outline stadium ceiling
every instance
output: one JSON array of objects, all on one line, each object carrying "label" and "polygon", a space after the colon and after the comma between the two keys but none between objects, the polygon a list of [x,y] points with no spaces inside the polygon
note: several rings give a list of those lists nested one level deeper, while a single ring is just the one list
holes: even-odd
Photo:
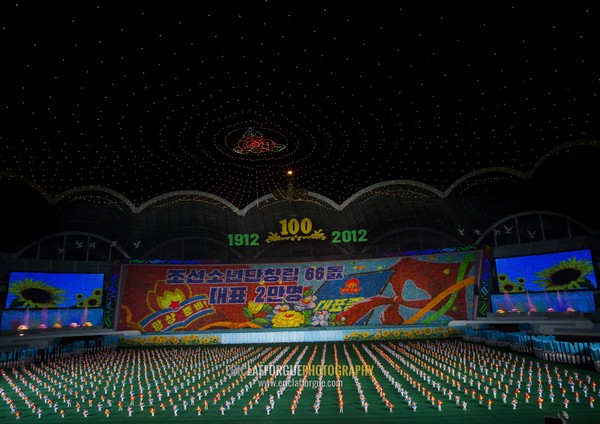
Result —
[{"label": "stadium ceiling", "polygon": [[535,2],[489,2],[247,1],[188,2],[42,1],[2,2],[0,14],[1,54],[4,72],[0,100],[0,178],[22,178],[52,197],[83,186],[114,190],[136,206],[173,191],[205,192],[241,209],[264,196],[285,194],[288,170],[295,172],[293,183],[299,194],[314,193],[340,205],[367,187],[383,187],[388,181],[403,181],[428,192],[446,192],[463,177],[487,170],[529,176],[539,163],[558,151],[573,155],[573,146],[587,146],[578,152],[597,151],[600,138],[600,72],[598,53],[600,4],[596,2],[563,2],[540,5]]}]

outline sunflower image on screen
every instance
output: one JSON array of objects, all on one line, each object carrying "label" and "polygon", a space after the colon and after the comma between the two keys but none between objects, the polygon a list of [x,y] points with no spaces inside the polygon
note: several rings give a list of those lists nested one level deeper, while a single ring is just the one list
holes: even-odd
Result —
[{"label": "sunflower image on screen", "polygon": [[26,278],[23,280],[12,283],[9,289],[9,293],[15,296],[8,308],[56,308],[61,307],[67,298],[65,296],[61,296],[67,292],[59,288],[52,286],[41,281]]},{"label": "sunflower image on screen", "polygon": [[595,287],[588,277],[593,273],[593,267],[592,262],[586,259],[578,259],[574,257],[561,261],[547,268],[536,273],[537,278],[533,283],[545,291],[552,291],[578,289],[592,289]]},{"label": "sunflower image on screen", "polygon": [[102,296],[102,288],[95,288],[90,296],[86,297],[81,293],[76,294],[77,306],[78,308],[93,307],[97,307],[101,306]]},{"label": "sunflower image on screen", "polygon": [[524,283],[525,285],[525,278],[520,277],[515,281],[511,281],[508,275],[504,274],[500,274],[498,277],[499,290],[504,293],[520,293],[525,292]]}]

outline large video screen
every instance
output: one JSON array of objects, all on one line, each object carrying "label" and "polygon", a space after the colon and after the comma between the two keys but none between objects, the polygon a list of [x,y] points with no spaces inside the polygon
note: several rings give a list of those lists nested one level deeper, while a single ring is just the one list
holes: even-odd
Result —
[{"label": "large video screen", "polygon": [[10,272],[6,305],[6,309],[18,309],[87,308],[101,308],[104,284],[104,274],[98,273],[54,273],[32,272]]},{"label": "large video screen", "polygon": [[386,325],[447,323],[452,320],[473,318],[474,287],[479,283],[482,255],[480,251],[443,253],[379,259],[303,263],[223,265],[178,265],[126,264],[121,267],[121,285],[124,289],[118,319],[118,330],[134,329],[145,332],[207,330],[211,329],[276,328]]},{"label": "large video screen", "polygon": [[515,293],[557,291],[570,291],[593,290],[597,288],[597,284],[591,251],[587,249],[535,255],[494,259],[497,277],[497,288],[499,293]]}]

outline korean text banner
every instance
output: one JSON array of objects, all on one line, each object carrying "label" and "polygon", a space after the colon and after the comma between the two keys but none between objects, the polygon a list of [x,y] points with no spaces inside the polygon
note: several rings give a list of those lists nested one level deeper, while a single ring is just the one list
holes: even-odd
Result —
[{"label": "korean text banner", "polygon": [[455,320],[472,319],[474,286],[478,283],[482,255],[480,251],[471,251],[390,258],[348,261],[249,265],[152,265],[128,264],[122,266],[121,275],[122,298],[118,324],[118,330],[135,329],[143,332],[208,330],[212,329],[269,328],[384,325],[444,323]]}]

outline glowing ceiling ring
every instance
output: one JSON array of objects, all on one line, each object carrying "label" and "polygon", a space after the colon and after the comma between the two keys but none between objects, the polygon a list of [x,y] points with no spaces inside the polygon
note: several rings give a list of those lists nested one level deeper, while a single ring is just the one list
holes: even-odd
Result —
[{"label": "glowing ceiling ring", "polygon": [[258,155],[266,153],[279,152],[285,149],[286,145],[277,143],[272,140],[267,138],[260,132],[250,127],[238,141],[237,146],[232,150],[236,153],[245,155],[250,154]]}]

